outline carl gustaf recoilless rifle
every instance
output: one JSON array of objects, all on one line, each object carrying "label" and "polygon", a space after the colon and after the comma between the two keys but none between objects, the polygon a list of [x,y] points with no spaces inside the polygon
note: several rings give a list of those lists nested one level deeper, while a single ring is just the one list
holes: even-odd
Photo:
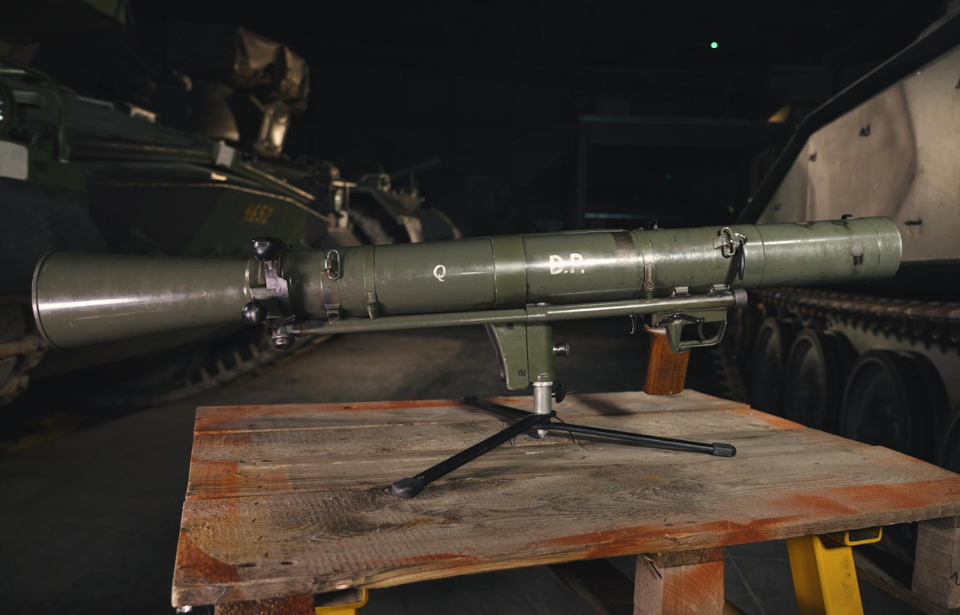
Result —
[{"label": "carl gustaf recoilless rifle", "polygon": [[487,237],[433,243],[352,247],[319,252],[293,250],[274,238],[254,239],[251,258],[239,260],[49,253],[37,265],[33,285],[33,307],[39,331],[54,348],[69,348],[189,327],[230,323],[269,326],[274,345],[288,348],[298,336],[473,325],[484,325],[496,352],[500,376],[510,391],[533,387],[533,413],[474,398],[463,398],[464,402],[516,421],[496,434],[413,477],[397,480],[390,489],[396,497],[413,498],[428,484],[521,434],[542,437],[549,432],[574,433],[663,449],[733,457],[737,451],[731,444],[695,442],[570,424],[557,419],[551,402],[563,400],[564,388],[555,371],[554,357],[569,355],[569,345],[553,341],[552,322],[617,316],[630,317],[633,332],[642,326],[651,339],[644,391],[657,396],[682,392],[690,349],[718,344],[724,334],[729,310],[745,308],[748,288],[856,283],[891,278],[899,268],[902,244],[896,225],[889,219],[876,217],[828,221],[679,229],[592,231]]}]

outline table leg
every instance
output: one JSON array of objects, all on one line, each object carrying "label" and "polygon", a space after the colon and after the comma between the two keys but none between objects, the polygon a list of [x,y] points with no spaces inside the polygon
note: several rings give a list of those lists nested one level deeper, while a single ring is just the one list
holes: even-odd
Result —
[{"label": "table leg", "polygon": [[[799,615],[864,615],[853,555],[849,538],[845,543],[841,537],[831,538],[825,534],[787,539],[787,544]],[[870,538],[854,544],[865,544],[876,540]],[[879,531],[875,537],[879,541]]]},{"label": "table leg", "polygon": [[960,516],[921,522],[919,527],[912,584],[912,590],[917,594],[935,604],[946,609],[960,608]]},{"label": "table leg", "polygon": [[215,615],[358,615],[359,609],[368,602],[368,593],[366,589],[349,589],[315,596],[307,595],[290,596],[283,598],[233,602],[215,605]]},{"label": "table leg", "polygon": [[280,598],[249,601],[229,602],[216,605],[214,611],[215,615],[314,615],[313,597],[309,595],[299,595]]},{"label": "table leg", "polygon": [[368,590],[360,588],[355,588],[319,595],[314,597],[314,615],[358,615],[361,607],[367,604],[369,597]]},{"label": "table leg", "polygon": [[721,615],[724,610],[723,569],[723,551],[719,548],[692,551],[639,556],[637,561],[634,596],[634,615],[683,615],[693,613],[700,615]]}]

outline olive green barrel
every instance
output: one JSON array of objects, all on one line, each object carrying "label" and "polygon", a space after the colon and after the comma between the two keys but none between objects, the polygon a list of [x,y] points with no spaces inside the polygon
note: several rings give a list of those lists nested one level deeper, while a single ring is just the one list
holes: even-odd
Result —
[{"label": "olive green barrel", "polygon": [[[894,222],[885,216],[864,218],[813,222],[729,226],[730,236],[744,238],[744,275],[742,281],[735,277],[730,286],[748,289],[776,287],[865,282],[892,278],[899,268],[902,251],[901,236]],[[652,272],[655,294],[686,288],[691,292],[699,292],[728,278],[732,261],[710,243],[710,236],[718,240],[716,227],[644,232],[650,243],[649,257],[646,261]]]},{"label": "olive green barrel", "polygon": [[51,253],[42,258],[35,271],[32,295],[33,309],[38,328],[44,337],[56,348],[69,348],[198,326],[240,322],[239,310],[251,299],[247,262],[239,260],[175,258],[166,257]]},{"label": "olive green barrel", "polygon": [[[539,303],[559,304],[619,300],[711,291],[721,286],[747,288],[856,282],[892,278],[899,266],[902,240],[894,222],[886,218],[866,218],[835,221],[676,229],[583,232],[483,238],[438,243],[349,248],[341,251],[341,275],[337,280],[315,275],[324,255],[301,254],[287,261],[284,275],[304,284],[298,311],[318,317],[324,314],[324,303],[337,306],[344,317],[365,317],[371,291],[383,315],[396,315],[512,308]],[[735,245],[743,241],[743,280],[736,273]]]},{"label": "olive green barrel", "polygon": [[282,266],[284,276],[305,285],[299,312],[317,316],[325,314],[324,304],[337,304],[343,317],[367,317],[368,293],[374,293],[382,315],[395,315],[513,308],[536,303],[567,303],[604,301],[640,297],[643,281],[642,258],[632,231],[599,231],[540,235],[487,237],[444,242],[347,248],[340,251],[342,265],[339,279],[314,275],[325,256],[302,253],[289,254]]},{"label": "olive green barrel", "polygon": [[39,327],[50,342],[59,347],[71,347],[194,325],[242,322],[241,309],[254,298],[269,307],[269,315],[296,319],[353,318],[511,309],[536,304],[577,304],[700,294],[724,289],[854,282],[893,277],[900,263],[901,241],[896,226],[887,218],[867,218],[825,222],[637,231],[596,231],[469,239],[446,242],[346,248],[328,252],[280,251],[275,271],[264,263],[136,257],[53,254],[39,264],[34,283],[34,304]]}]

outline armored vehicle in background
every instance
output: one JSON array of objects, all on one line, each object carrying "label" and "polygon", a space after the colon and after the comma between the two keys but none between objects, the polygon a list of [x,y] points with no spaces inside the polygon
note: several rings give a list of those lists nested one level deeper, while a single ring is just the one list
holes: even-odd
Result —
[{"label": "armored vehicle in background", "polygon": [[[461,238],[460,231],[448,216],[440,210],[423,208],[424,199],[414,178],[413,171],[423,170],[439,164],[439,159],[391,174],[381,173],[363,175],[351,192],[351,213],[359,229],[373,243],[418,242]],[[393,188],[393,180],[409,176],[409,186]]]},{"label": "armored vehicle in background", "polygon": [[[0,96],[3,100],[3,133],[0,137],[0,216],[3,220],[5,267],[0,277],[3,317],[0,341],[0,398],[7,402],[26,385],[27,371],[35,367],[42,349],[38,339],[28,332],[29,284],[35,258],[51,250],[68,248],[90,252],[211,256],[239,254],[253,236],[269,234],[297,246],[358,245],[338,203],[345,202],[349,184],[338,177],[335,169],[317,170],[306,190],[260,167],[254,158],[223,142],[161,126],[154,115],[139,108],[88,99],[62,88],[28,67],[2,62],[0,66]],[[115,349],[106,348],[84,357],[62,355],[46,362],[37,373],[53,373],[125,357]],[[179,339],[152,340],[136,349],[136,354],[179,346],[196,336]]]},{"label": "armored vehicle in background", "polygon": [[[90,83],[96,96],[126,96],[121,101],[87,97],[78,83],[76,92],[58,82],[59,75],[86,74],[54,45],[55,54],[28,47],[31,63],[0,57],[0,216],[5,266],[0,274],[0,404],[8,403],[26,388],[30,377],[42,377],[110,363],[109,376],[97,384],[112,390],[110,398],[134,405],[151,404],[224,382],[280,356],[257,332],[207,327],[176,335],[145,338],[134,344],[104,345],[83,353],[49,353],[31,326],[29,287],[34,265],[41,255],[52,250],[182,256],[238,256],[245,253],[252,237],[271,236],[295,247],[320,249],[371,243],[423,240],[427,235],[368,233],[373,208],[350,213],[350,191],[358,184],[344,180],[332,162],[283,155],[283,145],[292,117],[305,108],[310,85],[308,64],[285,46],[236,26],[174,24],[166,31],[166,55],[159,69],[142,71],[155,78],[128,95]],[[433,215],[418,202],[409,212],[410,221]],[[445,239],[460,234],[452,224],[432,236]],[[377,188],[387,202],[394,194],[388,185]],[[57,72],[57,77],[39,70],[36,64]]]},{"label": "armored vehicle in background", "polygon": [[[739,223],[834,219],[844,216],[888,216],[898,224],[903,240],[903,263],[899,274],[889,283],[867,289],[828,287],[814,290],[786,288],[758,291],[753,298],[757,309],[746,315],[738,328],[736,347],[754,406],[809,426],[891,448],[960,472],[960,292],[954,282],[960,278],[960,173],[956,172],[960,155],[960,17],[951,17],[932,27],[920,39],[807,116],[741,216]],[[913,560],[909,540],[895,540],[892,548],[903,560]]]}]

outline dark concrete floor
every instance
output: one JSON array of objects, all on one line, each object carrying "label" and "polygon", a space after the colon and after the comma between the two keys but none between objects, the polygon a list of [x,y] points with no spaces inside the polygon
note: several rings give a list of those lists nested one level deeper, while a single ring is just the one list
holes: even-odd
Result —
[{"label": "dark concrete floor", "polygon": [[[186,401],[142,411],[114,413],[112,418],[0,459],[0,549],[3,553],[0,580],[0,613],[99,613],[170,614],[170,584],[190,452],[194,409],[200,405],[360,401],[455,397],[468,392],[488,397],[507,393],[497,378],[492,352],[481,327],[415,333],[361,334],[334,339],[248,379]],[[579,615],[587,612],[548,570],[540,567],[409,585],[374,592],[365,615],[429,613],[433,615],[511,613]],[[642,384],[643,339],[625,335],[623,321],[558,325],[557,340],[570,340],[575,356],[557,365],[571,390],[583,392],[634,390]],[[728,598],[753,615],[796,614],[785,547],[782,542],[727,549],[726,588]],[[16,410],[35,413],[69,410],[72,391],[60,389],[54,402],[49,394],[57,385],[40,382],[34,388],[48,390],[25,397]],[[866,613],[888,615],[913,612],[872,587],[862,586]],[[688,386],[712,393],[709,353],[694,356]],[[616,564],[629,575],[633,561],[619,558]]]}]

